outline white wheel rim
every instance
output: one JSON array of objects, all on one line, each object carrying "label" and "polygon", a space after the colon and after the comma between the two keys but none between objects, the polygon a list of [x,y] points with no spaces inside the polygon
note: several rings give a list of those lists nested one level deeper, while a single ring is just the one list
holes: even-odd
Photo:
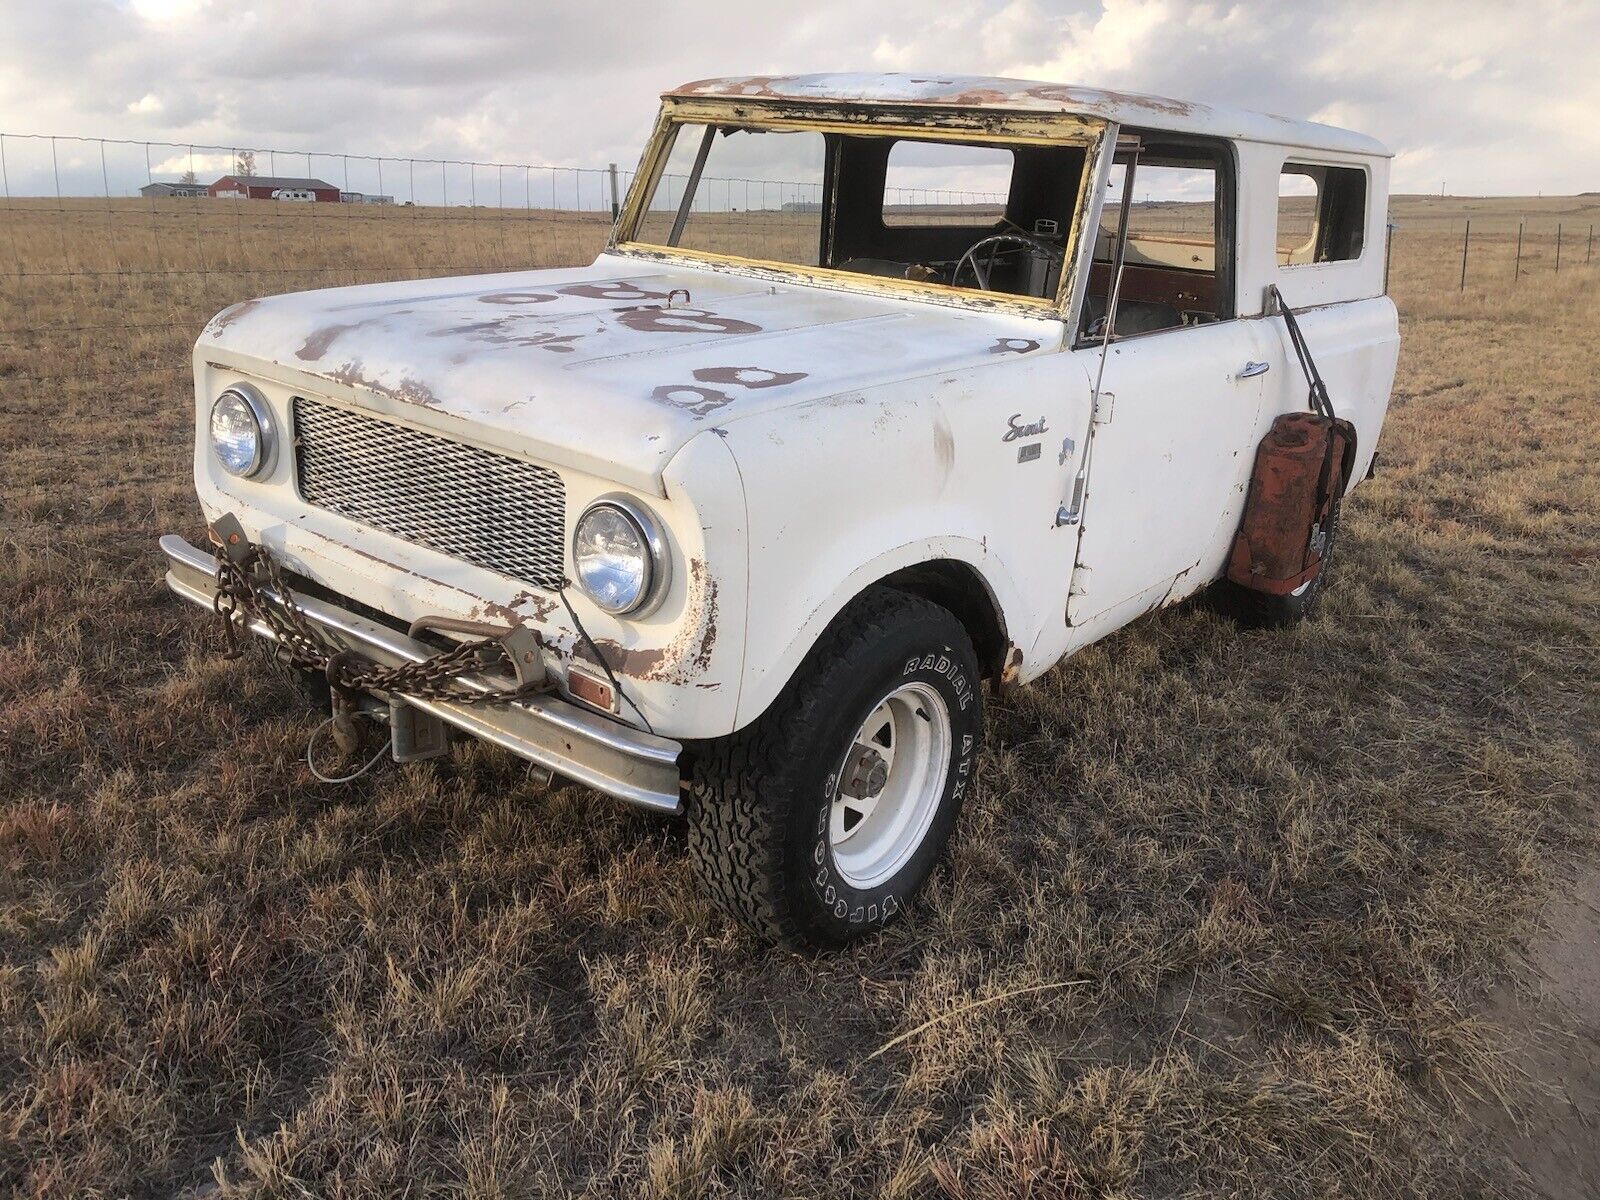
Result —
[{"label": "white wheel rim", "polygon": [[[845,882],[862,891],[878,886],[900,871],[924,841],[943,796],[949,767],[952,737],[948,708],[937,690],[924,683],[904,683],[875,706],[854,735],[838,772],[829,816],[828,837],[836,869]],[[858,780],[857,766],[881,762],[884,769],[882,787],[874,792]]]}]

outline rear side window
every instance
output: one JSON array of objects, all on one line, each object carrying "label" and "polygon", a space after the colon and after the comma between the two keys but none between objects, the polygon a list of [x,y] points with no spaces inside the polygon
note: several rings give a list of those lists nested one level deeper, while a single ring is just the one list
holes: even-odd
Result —
[{"label": "rear side window", "polygon": [[1362,169],[1286,162],[1280,176],[1276,247],[1278,265],[1284,266],[1352,260],[1360,257],[1364,245],[1367,190],[1366,172]]},{"label": "rear side window", "polygon": [[888,156],[882,216],[887,227],[961,226],[981,229],[993,226],[1005,216],[1015,160],[1013,151],[1005,148],[902,140],[894,142]]}]

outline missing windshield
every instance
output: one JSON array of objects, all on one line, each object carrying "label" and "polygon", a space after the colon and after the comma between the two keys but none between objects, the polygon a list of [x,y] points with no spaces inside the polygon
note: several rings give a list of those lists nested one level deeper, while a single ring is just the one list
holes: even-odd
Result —
[{"label": "missing windshield", "polygon": [[1086,157],[1083,145],[1001,144],[918,136],[828,132],[815,129],[679,123],[670,128],[671,146],[633,239],[649,245],[801,268],[815,268],[1049,301],[1055,299]]}]

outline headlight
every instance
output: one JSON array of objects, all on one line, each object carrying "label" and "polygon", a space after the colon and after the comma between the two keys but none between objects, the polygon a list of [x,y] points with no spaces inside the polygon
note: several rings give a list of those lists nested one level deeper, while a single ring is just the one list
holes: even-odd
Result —
[{"label": "headlight", "polygon": [[260,474],[271,466],[275,447],[270,412],[264,400],[255,389],[246,384],[235,384],[220,394],[212,407],[209,423],[212,451],[225,470],[238,477],[247,478]]},{"label": "headlight", "polygon": [[589,597],[602,609],[611,614],[642,617],[657,606],[668,588],[670,561],[659,524],[649,511],[627,497],[611,496],[595,502],[579,518],[573,534],[573,559],[578,582]]}]

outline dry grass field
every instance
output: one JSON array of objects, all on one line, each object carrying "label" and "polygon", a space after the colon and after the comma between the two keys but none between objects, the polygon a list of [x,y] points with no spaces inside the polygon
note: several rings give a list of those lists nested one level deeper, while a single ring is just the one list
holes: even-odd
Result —
[{"label": "dry grass field", "polygon": [[[1392,283],[1406,337],[1379,475],[1351,500],[1336,574],[1318,619],[1290,632],[1243,633],[1195,601],[1142,621],[992,709],[993,737],[950,858],[912,918],[849,953],[810,958],[768,951],[711,913],[690,875],[682,829],[568,785],[539,790],[511,757],[465,742],[440,763],[384,768],[345,788],[316,783],[301,758],[319,714],[262,655],[226,663],[208,623],[161,588],[156,535],[202,532],[191,490],[188,345],[211,312],[249,295],[376,278],[587,260],[605,236],[600,217],[191,202],[15,202],[0,214],[0,1195],[20,1197],[770,1196],[1035,1197],[1583,1195],[1600,1188],[1600,987],[1594,950],[1600,882],[1593,802],[1600,780],[1600,417],[1593,355],[1600,338],[1600,265],[1552,267],[1553,223],[1600,220],[1595,199],[1485,202],[1401,198]],[[1513,287],[1510,249],[1520,212],[1538,213],[1540,235]],[[1460,216],[1470,206],[1477,257],[1459,293]]]}]

